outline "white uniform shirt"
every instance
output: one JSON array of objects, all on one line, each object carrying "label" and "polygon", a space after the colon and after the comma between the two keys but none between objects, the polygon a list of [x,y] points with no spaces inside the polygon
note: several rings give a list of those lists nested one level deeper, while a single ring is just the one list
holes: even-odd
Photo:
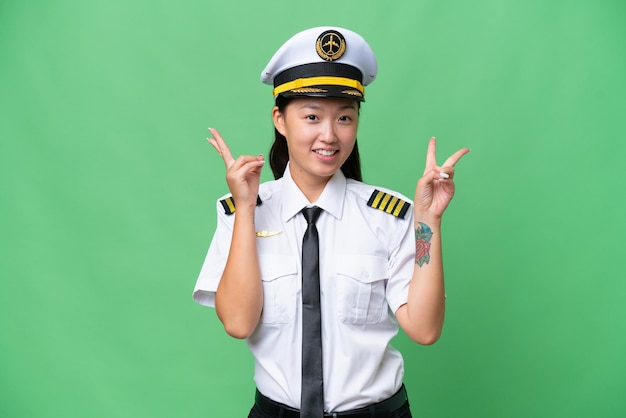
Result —
[{"label": "white uniform shirt", "polygon": [[[412,205],[403,219],[366,205],[376,187],[348,179],[339,171],[330,180],[315,205],[324,209],[316,223],[320,238],[320,286],[321,296],[325,410],[335,412],[361,407],[390,397],[401,388],[404,372],[402,355],[388,344],[398,331],[398,325],[393,313],[407,301],[409,285],[415,265],[415,248]],[[255,382],[261,393],[277,402],[299,409],[301,386],[301,248],[306,222],[300,210],[311,205],[293,181],[287,167],[283,178],[260,185],[259,195],[262,201],[255,211],[255,230],[281,233],[256,240],[262,277],[264,303],[259,325],[246,341],[255,359]],[[203,305],[214,306],[215,293],[227,259],[231,241],[234,215],[226,215],[222,206],[218,201],[218,225],[194,290],[194,299]],[[390,193],[408,202],[406,198],[396,193]]]}]

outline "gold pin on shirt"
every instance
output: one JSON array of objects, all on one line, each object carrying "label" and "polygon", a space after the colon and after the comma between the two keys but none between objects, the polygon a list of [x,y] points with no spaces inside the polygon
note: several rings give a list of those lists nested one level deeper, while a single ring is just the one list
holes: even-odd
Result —
[{"label": "gold pin on shirt", "polygon": [[273,232],[265,230],[261,230],[263,231],[258,231],[256,232],[256,236],[262,238],[268,238],[273,236],[278,235],[282,233],[282,231],[277,231]]}]

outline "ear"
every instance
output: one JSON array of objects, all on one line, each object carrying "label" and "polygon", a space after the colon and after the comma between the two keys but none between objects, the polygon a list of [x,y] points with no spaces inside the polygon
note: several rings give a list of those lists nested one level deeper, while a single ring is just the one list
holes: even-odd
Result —
[{"label": "ear", "polygon": [[281,135],[285,136],[285,119],[284,115],[279,109],[277,106],[274,106],[272,110],[272,117],[274,125],[276,129]]}]

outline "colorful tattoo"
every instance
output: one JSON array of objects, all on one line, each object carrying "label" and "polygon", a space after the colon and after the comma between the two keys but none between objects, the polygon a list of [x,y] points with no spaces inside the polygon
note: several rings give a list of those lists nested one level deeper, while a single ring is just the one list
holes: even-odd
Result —
[{"label": "colorful tattoo", "polygon": [[430,242],[433,234],[431,229],[426,224],[419,222],[419,224],[415,231],[416,245],[416,254],[415,256],[416,264],[421,267],[424,264],[428,264],[430,260],[430,248],[431,244]]}]

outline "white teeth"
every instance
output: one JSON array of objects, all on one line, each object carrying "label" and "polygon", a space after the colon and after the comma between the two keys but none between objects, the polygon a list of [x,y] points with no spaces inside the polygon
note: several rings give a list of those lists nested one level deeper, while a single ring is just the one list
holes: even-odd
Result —
[{"label": "white teeth", "polygon": [[326,150],[316,150],[313,152],[315,152],[321,155],[326,156],[330,156],[334,154],[335,152],[336,151]]}]

